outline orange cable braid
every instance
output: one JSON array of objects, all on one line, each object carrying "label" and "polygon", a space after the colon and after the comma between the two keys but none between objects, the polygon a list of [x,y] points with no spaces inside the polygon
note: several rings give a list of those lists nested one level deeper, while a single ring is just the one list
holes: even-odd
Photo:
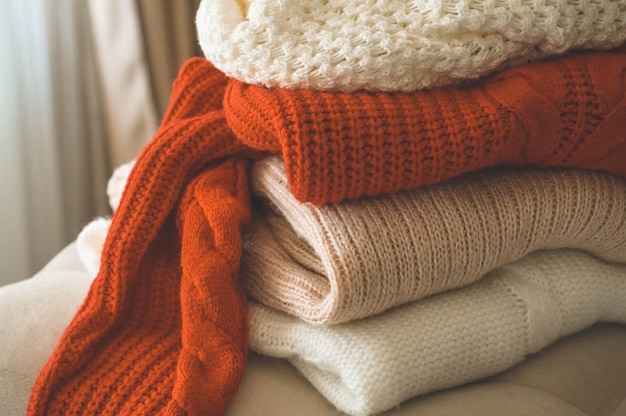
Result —
[{"label": "orange cable braid", "polygon": [[249,160],[271,153],[283,153],[293,193],[301,200],[322,204],[433,184],[473,170],[499,164],[579,167],[604,170],[626,177],[626,56],[623,49],[610,52],[583,53],[511,69],[465,88],[451,88],[409,93],[326,93],[303,90],[266,89],[227,79],[205,60],[196,57],[185,64],[175,82],[169,108],[156,135],[139,156],[113,220],[103,251],[101,268],[85,300],[35,384],[28,410],[28,415],[73,414],[98,415],[222,415],[242,379],[247,351],[247,303],[238,279],[241,250],[241,228],[251,221],[246,169]]}]

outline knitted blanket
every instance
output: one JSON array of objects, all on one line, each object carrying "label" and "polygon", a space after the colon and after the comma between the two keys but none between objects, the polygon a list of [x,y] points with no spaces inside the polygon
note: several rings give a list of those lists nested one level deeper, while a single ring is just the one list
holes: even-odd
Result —
[{"label": "knitted blanket", "polygon": [[537,249],[566,247],[583,249],[609,261],[626,262],[626,180],[597,172],[561,169],[496,169],[469,174],[435,185],[411,191],[319,207],[297,201],[290,192],[282,159],[273,157],[254,162],[250,180],[251,192],[262,197],[264,218],[256,218],[244,235],[244,253],[241,272],[242,283],[250,295],[261,303],[315,323],[344,322],[373,315],[391,307],[471,283],[497,267],[516,260]]},{"label": "knitted blanket", "polygon": [[366,416],[389,409],[412,397],[432,391],[462,384],[500,372],[519,362],[528,354],[538,351],[559,338],[578,331],[598,321],[626,322],[626,264],[607,263],[583,252],[563,250],[534,252],[520,261],[495,270],[484,279],[462,289],[434,296],[367,319],[334,326],[315,326],[255,303],[250,304],[250,345],[253,350],[276,357],[286,357],[337,408],[352,415]]},{"label": "knitted blanket", "polygon": [[626,0],[549,0],[545,1],[433,0],[425,1],[403,0],[379,1],[343,0],[339,1],[251,0],[244,2],[233,0],[202,0],[196,18],[200,44],[206,57],[228,75],[246,82],[271,87],[306,88],[322,90],[356,91],[360,89],[390,91],[406,91],[455,84],[467,79],[474,79],[505,67],[562,53],[574,48],[613,48],[626,41]]},{"label": "knitted blanket", "polygon": [[246,160],[280,152],[284,159],[291,189],[299,199],[321,204],[417,187],[496,163],[528,163],[602,169],[626,176],[624,127],[626,110],[624,79],[626,56],[621,50],[610,53],[580,54],[549,62],[529,64],[463,90],[437,90],[409,95],[383,94],[333,94],[304,91],[266,90],[227,79],[205,60],[197,58],[185,63],[173,87],[170,105],[156,135],[138,157],[105,241],[100,270],[85,300],[37,380],[29,404],[28,414],[135,414],[221,415],[242,378],[247,350],[247,302],[238,280],[241,251],[241,228],[250,222]]}]

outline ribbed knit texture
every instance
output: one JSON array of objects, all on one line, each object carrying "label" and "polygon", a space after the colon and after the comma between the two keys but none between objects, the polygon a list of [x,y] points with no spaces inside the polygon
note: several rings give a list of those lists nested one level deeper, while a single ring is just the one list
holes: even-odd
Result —
[{"label": "ribbed knit texture", "polygon": [[565,52],[573,48],[613,48],[626,41],[626,0],[427,0],[373,0],[309,1],[291,0],[203,0],[197,12],[196,21],[200,43],[206,57],[228,75],[245,82],[270,87],[279,87],[350,91],[364,89],[374,91],[406,91],[455,84],[467,79],[477,78],[504,67]]},{"label": "ribbed knit texture", "polygon": [[626,79],[626,47],[610,53],[593,53],[573,55],[549,62],[529,64],[505,71],[471,87],[436,89],[409,94],[361,93],[349,94],[280,89],[270,90],[233,81],[227,86],[224,108],[230,126],[239,138],[253,145],[276,142],[271,150],[282,151],[292,191],[299,200],[320,204],[397,191],[440,182],[463,173],[498,164],[575,167],[604,170],[626,176]]},{"label": "ribbed knit texture", "polygon": [[443,183],[406,192],[317,207],[309,203],[299,203],[290,192],[282,159],[273,156],[254,163],[250,181],[251,190],[264,201],[262,212],[244,233],[244,250],[241,273],[242,282],[250,296],[261,303],[314,323],[338,323],[366,317],[407,302],[474,282],[496,267],[512,262],[537,249],[565,247],[583,249],[609,261],[626,262],[626,180],[607,174],[571,169],[496,169],[467,174]]},{"label": "ribbed knit texture", "polygon": [[266,355],[287,358],[337,408],[351,415],[366,416],[391,408],[410,398],[432,391],[463,384],[501,372],[561,337],[574,333],[599,321],[626,322],[626,265],[601,261],[583,252],[563,250],[535,252],[518,262],[496,270],[487,277],[468,287],[428,298],[371,318],[335,326],[315,326],[255,303],[250,304],[250,348]]},{"label": "ribbed knit texture", "polygon": [[[299,198],[320,204],[434,183],[490,164],[523,162],[539,159],[539,163],[603,169],[625,175],[624,53],[580,55],[545,64],[530,64],[467,90],[441,90],[415,95],[319,95],[305,91],[265,90],[230,80],[223,113],[217,109],[226,79],[205,60],[197,58],[186,63],[174,85],[170,106],[158,132],[136,161],[104,245],[102,265],[86,299],[36,382],[29,406],[29,414],[133,414],[220,415],[241,379],[246,353],[246,301],[238,281],[241,242],[240,227],[249,221],[246,163],[236,156],[261,157],[251,148],[283,154],[292,189]],[[437,112],[425,109],[434,104]]]}]

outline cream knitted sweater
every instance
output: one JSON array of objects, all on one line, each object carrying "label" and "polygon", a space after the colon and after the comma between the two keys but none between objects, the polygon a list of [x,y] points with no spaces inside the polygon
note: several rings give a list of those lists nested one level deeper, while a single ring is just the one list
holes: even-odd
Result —
[{"label": "cream knitted sweater", "polygon": [[500,68],[565,52],[573,48],[613,48],[626,40],[626,0],[427,0],[423,1],[405,0],[374,1],[346,0],[323,1],[319,0],[202,0],[196,19],[200,43],[206,57],[218,68],[228,75],[248,83],[279,87],[352,91],[360,89],[391,91],[405,91],[454,84],[462,80],[480,77]]},{"label": "cream knitted sweater", "polygon": [[626,264],[608,263],[583,252],[568,250],[535,252],[520,261],[496,270],[484,279],[463,289],[438,295],[410,304],[372,318],[334,326],[315,326],[255,303],[250,306],[250,345],[253,350],[271,356],[287,358],[337,408],[349,414],[365,416],[386,410],[414,396],[476,380],[502,371],[521,361],[527,355],[546,347],[558,338],[574,333],[599,321],[612,321],[626,323]]},{"label": "cream knitted sweater", "polygon": [[436,185],[396,194],[318,207],[297,201],[289,190],[283,163],[279,158],[267,158],[253,164],[250,184],[254,193],[262,198],[264,218],[255,219],[245,235],[241,274],[242,282],[251,296],[260,302],[311,322],[337,323],[373,315],[394,306],[471,283],[497,267],[519,259],[537,249],[569,247],[583,249],[610,261],[626,262],[626,180],[603,173],[570,169],[498,169],[468,174]]}]

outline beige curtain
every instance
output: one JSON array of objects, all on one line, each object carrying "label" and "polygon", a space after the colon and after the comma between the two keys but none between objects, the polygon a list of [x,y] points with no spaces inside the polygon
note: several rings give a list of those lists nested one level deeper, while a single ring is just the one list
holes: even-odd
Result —
[{"label": "beige curtain", "polygon": [[99,86],[102,91],[102,103],[104,110],[107,132],[107,145],[109,149],[111,165],[115,167],[134,158],[140,150],[155,132],[158,124],[155,105],[152,98],[151,84],[139,19],[136,2],[132,0],[87,0],[99,77]]},{"label": "beige curtain", "polygon": [[159,119],[161,118],[168,104],[171,90],[171,84],[177,74],[182,63],[191,56],[202,54],[197,39],[195,24],[195,13],[201,0],[137,0],[139,15],[151,84],[153,96]]},{"label": "beige curtain", "polygon": [[65,245],[74,239],[83,226],[95,217],[109,214],[105,186],[113,168],[134,158],[153,135],[168,103],[172,83],[182,62],[191,56],[200,54],[196,36],[194,17],[199,0],[2,0],[0,4],[0,97],[0,280],[1,285],[29,277]]},{"label": "beige curtain", "polygon": [[0,286],[31,276],[57,252],[76,237],[84,225],[95,217],[109,213],[106,195],[106,183],[113,168],[135,157],[154,133],[169,100],[171,84],[184,60],[200,53],[196,37],[194,17],[199,1],[170,0],[0,0],[0,150]]},{"label": "beige curtain", "polygon": [[112,165],[117,166],[135,157],[139,151],[153,135],[169,101],[171,86],[181,64],[191,56],[200,54],[194,20],[199,0],[88,0],[101,77],[101,87],[104,93],[109,134],[108,138]]},{"label": "beige curtain", "polygon": [[108,211],[104,186],[110,171],[100,99],[100,91],[97,85],[97,72],[83,0],[69,0],[53,2],[45,0],[0,0],[0,123],[0,278],[0,285],[28,277],[76,235],[87,221]]}]

